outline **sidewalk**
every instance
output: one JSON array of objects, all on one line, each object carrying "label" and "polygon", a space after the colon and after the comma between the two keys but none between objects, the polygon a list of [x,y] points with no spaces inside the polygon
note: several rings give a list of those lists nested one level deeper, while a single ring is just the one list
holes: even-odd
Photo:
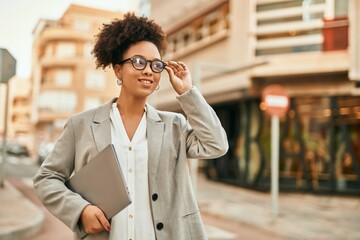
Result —
[{"label": "sidewalk", "polygon": [[360,197],[327,196],[297,193],[280,193],[279,198],[279,215],[275,221],[272,221],[271,210],[271,194],[252,191],[229,185],[206,180],[203,176],[198,178],[197,197],[201,211],[207,214],[232,220],[242,224],[249,224],[261,230],[284,237],[284,239],[313,239],[330,240],[347,239],[351,240],[360,239]]},{"label": "sidewalk", "polygon": [[[207,180],[203,177],[199,177],[197,197],[201,211],[205,214],[218,218],[227,219],[239,223],[239,229],[245,225],[253,226],[261,231],[287,239],[306,239],[327,240],[338,239],[347,240],[360,239],[360,197],[352,197],[326,196],[308,194],[294,193],[280,193],[279,204],[279,215],[275,222],[271,220],[271,202],[270,193],[261,193]],[[42,224],[44,217],[42,211],[33,204],[8,182],[5,182],[5,188],[0,189],[0,240],[13,240],[22,239],[38,231]]]},{"label": "sidewalk", "polygon": [[5,180],[5,184],[4,188],[0,188],[0,240],[13,240],[22,239],[35,233],[41,228],[44,217],[42,212],[13,186]]}]

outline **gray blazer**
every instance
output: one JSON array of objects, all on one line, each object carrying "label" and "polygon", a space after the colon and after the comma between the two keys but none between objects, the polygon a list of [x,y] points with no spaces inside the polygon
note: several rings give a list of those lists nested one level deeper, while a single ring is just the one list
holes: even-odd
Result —
[{"label": "gray blazer", "polygon": [[[188,169],[187,158],[193,158],[204,159],[220,157],[226,153],[228,149],[227,136],[218,118],[213,110],[207,103],[199,91],[194,87],[189,91],[177,98],[188,120],[181,114],[169,112],[159,111],[147,104],[147,121],[149,189],[151,202],[151,208],[155,232],[157,240],[198,240],[207,239],[192,187]],[[110,110],[115,98],[110,102],[97,108],[76,115],[68,119],[62,134],[58,140],[53,151],[44,162],[34,178],[34,186],[40,199],[49,211],[75,232],[75,239],[80,239],[85,233],[79,220],[82,210],[89,203],[79,195],[67,189],[64,183],[72,174],[78,171],[101,150],[111,143]],[[84,239],[109,239],[107,231],[96,235],[90,235]]]}]

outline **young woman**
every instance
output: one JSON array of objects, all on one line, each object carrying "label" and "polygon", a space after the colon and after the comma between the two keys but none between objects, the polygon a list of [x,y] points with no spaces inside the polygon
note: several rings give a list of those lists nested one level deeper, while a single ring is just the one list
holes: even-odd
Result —
[{"label": "young woman", "polygon": [[[138,17],[133,14],[126,14],[122,20],[116,20],[109,24],[105,24],[98,36],[93,52],[96,58],[97,67],[101,68],[112,67],[119,86],[121,85],[119,96],[108,103],[97,108],[72,116],[67,122],[63,132],[57,142],[51,155],[45,160],[34,179],[34,185],[43,204],[57,217],[76,233],[75,239],[164,240],[176,240],[207,239],[190,180],[187,161],[188,158],[206,159],[219,157],[225,154],[228,148],[227,137],[216,114],[192,83],[191,75],[187,66],[181,62],[169,61],[165,63],[161,59],[161,54],[166,48],[165,35],[160,26],[145,17]],[[133,202],[109,221],[98,206],[92,205],[77,194],[67,189],[64,183],[72,174],[77,172],[92,158],[110,143],[114,144]],[[177,113],[158,111],[147,103],[147,99],[159,86],[161,73],[164,69],[168,73],[171,84],[178,95],[177,98],[187,118]]]}]

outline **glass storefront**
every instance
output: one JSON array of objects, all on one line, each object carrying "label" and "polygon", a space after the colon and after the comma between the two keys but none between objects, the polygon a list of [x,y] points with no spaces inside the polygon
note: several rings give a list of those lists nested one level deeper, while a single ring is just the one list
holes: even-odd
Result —
[{"label": "glass storefront", "polygon": [[[346,96],[328,97],[296,97],[291,99],[291,106],[287,116],[280,120],[280,189],[285,190],[294,190],[322,192],[360,193],[360,97]],[[262,106],[260,99],[253,98],[214,107],[227,132],[229,140],[229,152],[224,156],[215,160],[206,161],[206,173],[208,178],[259,190],[270,190],[270,143],[271,119],[261,110]]]}]

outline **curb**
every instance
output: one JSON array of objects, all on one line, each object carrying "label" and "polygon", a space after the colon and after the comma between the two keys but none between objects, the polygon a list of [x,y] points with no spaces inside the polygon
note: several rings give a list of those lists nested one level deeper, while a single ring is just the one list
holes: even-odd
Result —
[{"label": "curb", "polygon": [[5,180],[5,187],[0,189],[0,240],[19,240],[29,236],[33,235],[38,232],[41,228],[44,220],[44,216],[43,212],[39,209],[24,196],[14,187],[9,183]]}]

